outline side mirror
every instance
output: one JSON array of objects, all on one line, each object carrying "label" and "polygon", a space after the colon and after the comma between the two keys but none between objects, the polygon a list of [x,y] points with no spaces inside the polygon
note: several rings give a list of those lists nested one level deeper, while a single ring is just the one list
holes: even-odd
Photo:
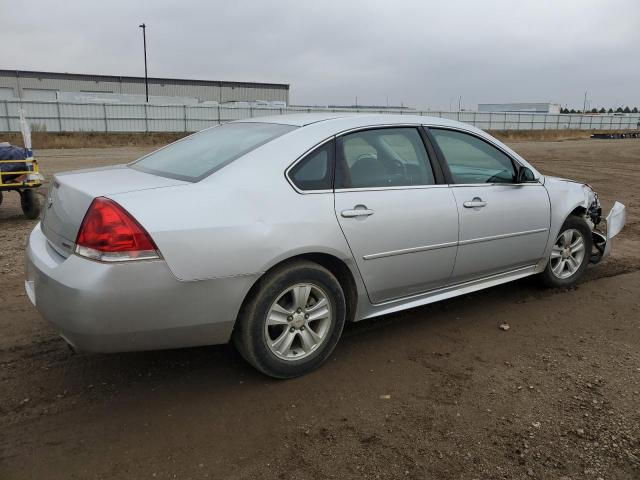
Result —
[{"label": "side mirror", "polygon": [[531,183],[536,181],[534,174],[531,169],[528,168],[523,166],[524,167],[520,167],[517,173],[517,182],[518,184],[525,183]]}]

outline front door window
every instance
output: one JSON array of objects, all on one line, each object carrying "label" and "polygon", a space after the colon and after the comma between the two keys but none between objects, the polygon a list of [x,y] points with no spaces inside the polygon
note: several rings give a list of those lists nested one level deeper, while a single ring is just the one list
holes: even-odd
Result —
[{"label": "front door window", "polygon": [[459,184],[504,183],[516,184],[516,170],[513,163],[509,157],[498,149],[486,142],[472,135],[457,131],[431,128],[431,132],[446,161],[454,183]]}]

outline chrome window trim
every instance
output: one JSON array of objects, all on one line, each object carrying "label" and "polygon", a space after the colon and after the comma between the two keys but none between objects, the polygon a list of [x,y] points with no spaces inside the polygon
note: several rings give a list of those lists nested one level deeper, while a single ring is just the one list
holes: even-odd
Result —
[{"label": "chrome window trim", "polygon": [[433,188],[445,188],[450,185],[444,184],[435,184],[433,185],[417,185],[403,186],[381,187],[370,187],[348,188],[335,189],[335,193],[361,192],[372,191],[402,190],[430,189]]},{"label": "chrome window trim", "polygon": [[[524,184],[502,183],[465,184],[444,184],[426,185],[404,186],[382,187],[345,188],[335,189],[335,193],[352,192],[379,191],[384,190],[407,190],[420,189],[443,188],[472,187],[510,186],[514,187],[535,186],[542,186],[538,181]],[[324,192],[328,192],[332,190],[325,190]],[[303,193],[307,193],[310,191],[306,191]]]},{"label": "chrome window trim", "polygon": [[453,188],[464,187],[481,187],[504,186],[518,187],[533,186],[540,186],[542,185],[537,179],[535,182],[519,183],[480,183],[476,184],[472,183],[460,184],[448,184],[448,186]]},{"label": "chrome window trim", "polygon": [[375,129],[396,128],[418,128],[423,125],[420,123],[399,123],[397,124],[382,124],[363,126],[355,127],[338,132],[335,136],[336,138],[359,131]]},{"label": "chrome window trim", "polygon": [[308,194],[321,194],[330,193],[396,190],[450,187],[507,186],[527,186],[542,185],[541,179],[542,175],[535,179],[535,182],[524,183],[520,184],[516,183],[490,183],[468,184],[443,184],[387,187],[340,188],[317,190],[302,190],[297,187],[290,177],[289,173],[297,163],[304,159],[312,151],[330,141],[335,140],[339,137],[359,131],[382,128],[432,128],[445,129],[459,132],[469,134],[491,145],[505,155],[520,167],[526,167],[521,162],[490,139],[484,137],[471,130],[463,128],[431,123],[399,123],[397,124],[379,124],[355,127],[343,130],[317,143],[306,151],[292,162],[285,170],[284,174],[287,181],[296,192],[303,195]]},{"label": "chrome window trim", "polygon": [[365,255],[366,256],[361,257],[365,260],[371,260],[406,254],[439,249],[467,245],[489,241],[510,238],[514,237],[546,232],[550,229],[546,228],[540,228],[538,229],[502,234],[465,240],[435,244],[425,246],[413,247],[402,249]]},{"label": "chrome window trim", "polygon": [[305,195],[306,194],[318,194],[333,193],[333,189],[315,190],[300,190],[294,186],[294,190],[295,189],[297,193]]}]

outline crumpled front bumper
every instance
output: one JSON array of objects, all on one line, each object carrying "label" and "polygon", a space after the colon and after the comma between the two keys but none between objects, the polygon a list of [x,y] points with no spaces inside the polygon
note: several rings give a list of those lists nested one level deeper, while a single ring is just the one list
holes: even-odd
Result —
[{"label": "crumpled front bumper", "polygon": [[605,233],[598,230],[593,230],[593,236],[594,244],[600,254],[593,258],[591,262],[596,263],[600,261],[610,254],[612,246],[612,240],[622,229],[626,222],[626,207],[621,203],[616,201],[607,216],[606,219],[607,228]]}]

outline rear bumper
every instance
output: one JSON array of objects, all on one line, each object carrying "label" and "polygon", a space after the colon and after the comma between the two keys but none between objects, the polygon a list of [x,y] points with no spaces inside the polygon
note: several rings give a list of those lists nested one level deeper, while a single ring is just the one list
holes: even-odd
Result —
[{"label": "rear bumper", "polygon": [[28,240],[25,287],[28,296],[39,312],[60,334],[71,345],[81,350],[100,352],[114,352],[173,348],[224,343],[228,342],[242,300],[255,280],[255,276],[241,276],[191,282],[178,281],[163,260],[131,262],[124,264],[110,264],[91,261],[74,255],[64,258],[49,245],[38,223]]}]

